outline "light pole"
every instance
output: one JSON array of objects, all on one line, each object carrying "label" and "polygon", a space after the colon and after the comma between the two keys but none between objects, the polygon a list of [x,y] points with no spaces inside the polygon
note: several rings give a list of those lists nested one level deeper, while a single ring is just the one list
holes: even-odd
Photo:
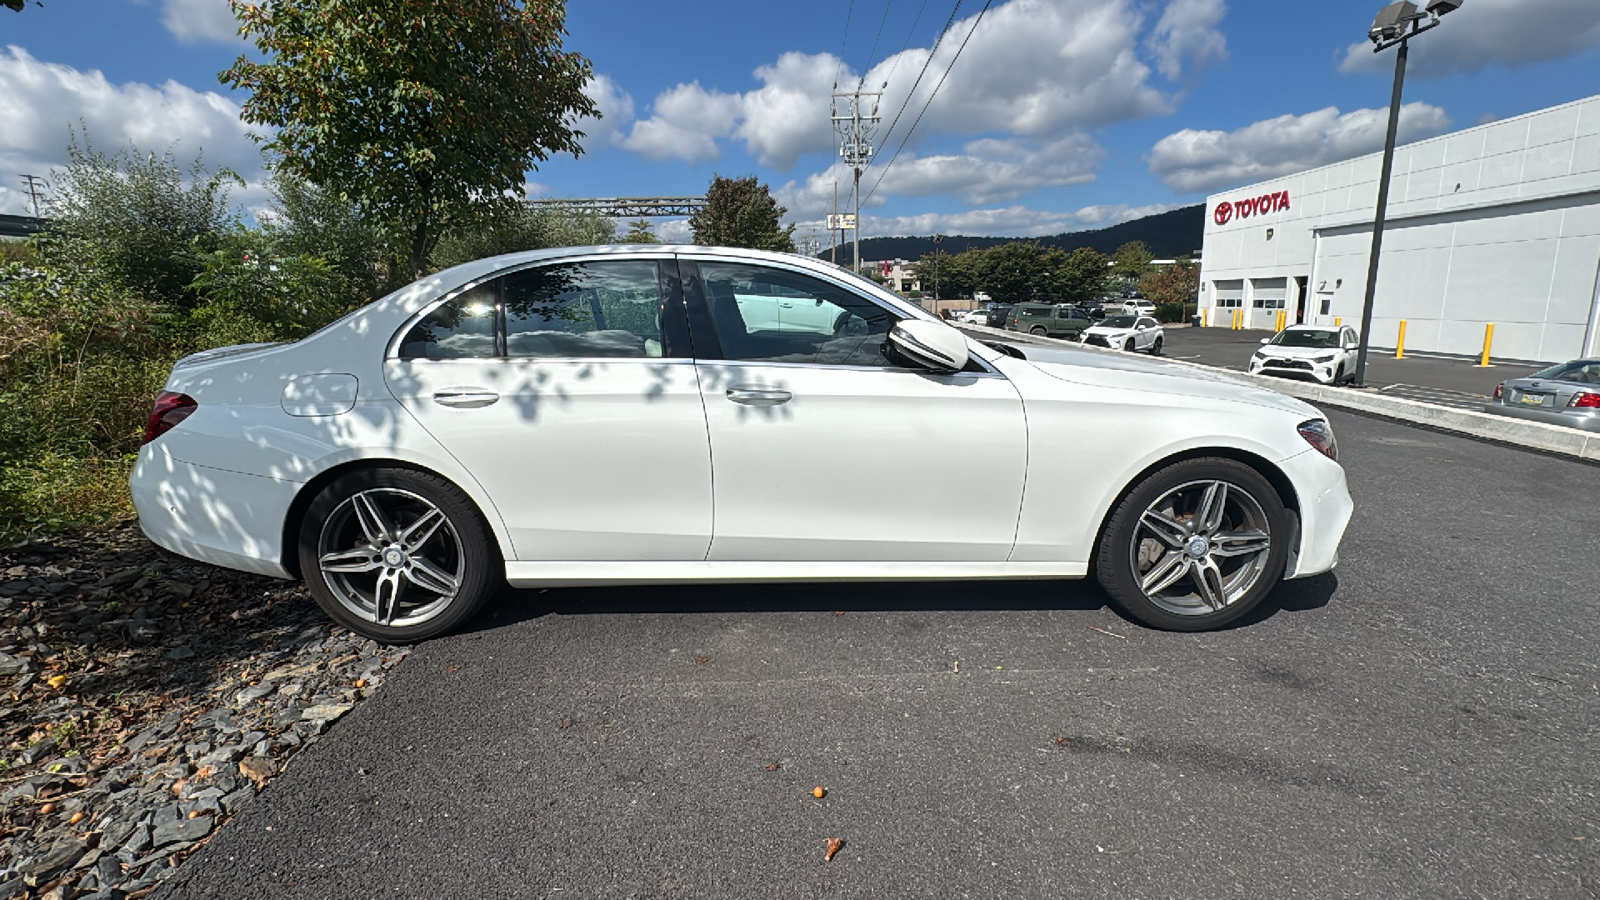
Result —
[{"label": "light pole", "polygon": [[939,283],[940,250],[939,245],[943,237],[941,234],[935,234],[932,238],[935,245],[934,252],[935,273],[934,274],[934,301],[932,305],[932,309],[937,316],[937,305],[940,296]]},{"label": "light pole", "polygon": [[1406,65],[1409,39],[1438,25],[1442,16],[1459,8],[1465,0],[1428,0],[1424,12],[1408,0],[1401,0],[1380,9],[1368,34],[1376,53],[1398,44],[1396,66],[1378,189],[1373,235],[1371,244],[1354,383],[1364,386],[1378,272]]}]

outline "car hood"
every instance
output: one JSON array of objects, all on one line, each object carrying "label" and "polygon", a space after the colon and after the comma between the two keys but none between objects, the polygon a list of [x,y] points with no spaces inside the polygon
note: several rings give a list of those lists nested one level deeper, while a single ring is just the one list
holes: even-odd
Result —
[{"label": "car hood", "polygon": [[1262,355],[1281,358],[1302,359],[1309,359],[1330,354],[1336,354],[1340,352],[1338,347],[1327,348],[1289,347],[1268,345],[1262,345],[1255,351]]},{"label": "car hood", "polygon": [[1218,371],[1088,348],[1043,348],[1031,344],[1022,348],[1027,360],[1042,372],[1060,380],[1096,387],[1129,388],[1157,391],[1171,395],[1242,402],[1283,411],[1308,418],[1324,418],[1316,408],[1301,401]]}]

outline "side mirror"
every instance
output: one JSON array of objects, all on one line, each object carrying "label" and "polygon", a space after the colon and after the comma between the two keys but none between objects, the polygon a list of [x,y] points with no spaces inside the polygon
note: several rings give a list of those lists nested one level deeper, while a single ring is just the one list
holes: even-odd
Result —
[{"label": "side mirror", "polygon": [[1263,338],[1258,342],[1264,345],[1271,343],[1271,338]]},{"label": "side mirror", "polygon": [[958,372],[966,367],[969,357],[966,338],[960,331],[940,323],[918,319],[906,319],[897,323],[889,333],[886,345],[894,362],[926,369],[943,374]]}]

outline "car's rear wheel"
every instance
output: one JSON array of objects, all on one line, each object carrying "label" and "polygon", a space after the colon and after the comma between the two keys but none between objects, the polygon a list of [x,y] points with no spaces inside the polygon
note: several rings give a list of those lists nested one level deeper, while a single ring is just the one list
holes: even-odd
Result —
[{"label": "car's rear wheel", "polygon": [[1047,333],[1047,329],[1042,326],[1035,326],[1030,329],[1030,334],[1037,336],[1045,336]]},{"label": "car's rear wheel", "polygon": [[385,642],[412,642],[450,632],[478,610],[492,594],[498,582],[491,535],[471,501],[457,487],[434,475],[399,469],[367,469],[348,474],[329,484],[310,504],[299,534],[299,558],[306,583],[320,606],[331,617],[356,633]]},{"label": "car's rear wheel", "polygon": [[1200,458],[1177,463],[1152,474],[1133,488],[1116,507],[1103,532],[1096,558],[1097,579],[1116,602],[1134,618],[1152,627],[1181,631],[1198,631],[1221,627],[1249,613],[1283,577],[1293,529],[1291,517],[1273,486],[1255,469],[1229,458]]}]

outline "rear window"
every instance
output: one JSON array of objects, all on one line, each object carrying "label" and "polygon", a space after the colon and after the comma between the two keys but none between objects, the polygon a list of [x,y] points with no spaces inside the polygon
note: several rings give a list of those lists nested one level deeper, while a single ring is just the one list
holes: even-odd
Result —
[{"label": "rear window", "polygon": [[1588,384],[1600,384],[1600,361],[1592,360],[1580,360],[1557,365],[1533,374],[1528,377]]}]

